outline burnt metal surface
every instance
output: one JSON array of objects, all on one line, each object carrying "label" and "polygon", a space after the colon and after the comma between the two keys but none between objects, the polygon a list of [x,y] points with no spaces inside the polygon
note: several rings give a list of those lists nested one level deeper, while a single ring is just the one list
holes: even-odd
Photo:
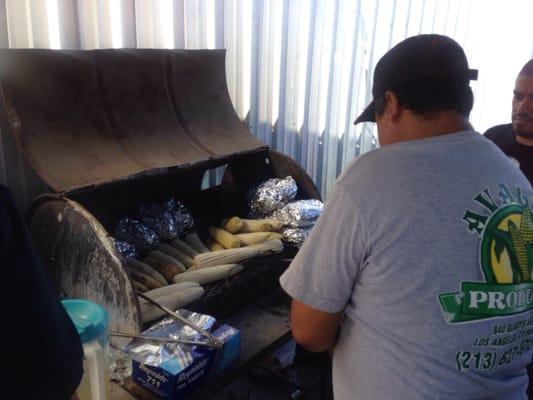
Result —
[{"label": "burnt metal surface", "polygon": [[80,205],[73,201],[55,196],[46,195],[38,199],[33,205],[28,215],[29,228],[36,246],[48,270],[52,276],[61,297],[90,299],[100,304],[109,312],[110,330],[132,333],[140,333],[141,323],[139,303],[128,276],[120,260],[106,231],[97,220]]},{"label": "burnt metal surface", "polygon": [[205,160],[262,149],[265,145],[253,137],[234,111],[227,90],[225,79],[225,54],[223,50],[158,50],[152,49],[118,50],[66,51],[35,49],[0,49],[0,109],[24,154],[39,176],[57,193],[124,179],[149,171],[158,171],[162,168],[187,165]]}]

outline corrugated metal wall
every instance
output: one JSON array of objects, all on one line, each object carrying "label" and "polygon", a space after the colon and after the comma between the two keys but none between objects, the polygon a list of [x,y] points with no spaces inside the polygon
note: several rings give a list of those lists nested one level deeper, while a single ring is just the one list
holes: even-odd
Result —
[{"label": "corrugated metal wall", "polygon": [[[358,155],[377,146],[374,129],[370,124],[353,126],[352,121],[369,101],[373,66],[386,50],[404,38],[415,34],[435,32],[451,36],[464,46],[473,67],[480,69],[480,79],[474,86],[476,105],[472,115],[472,123],[481,131],[495,124],[509,121],[511,93],[516,72],[532,55],[533,39],[529,29],[533,6],[530,0],[499,1],[492,0],[0,0],[0,46],[86,49],[116,47],[203,48],[227,48],[227,86],[237,112],[256,136],[273,147],[291,156],[304,167],[326,195],[341,170]],[[8,137],[0,136],[0,180],[9,184],[23,210],[35,194],[43,190],[18,158]]]}]

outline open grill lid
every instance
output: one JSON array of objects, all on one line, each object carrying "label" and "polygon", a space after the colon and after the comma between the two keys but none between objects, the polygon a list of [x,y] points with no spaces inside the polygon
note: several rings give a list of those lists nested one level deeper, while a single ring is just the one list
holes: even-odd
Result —
[{"label": "open grill lid", "polygon": [[12,132],[32,167],[55,192],[63,192],[124,179],[151,170],[176,166],[183,166],[205,160],[221,158],[237,153],[256,151],[266,146],[254,138],[236,115],[227,91],[225,72],[225,50],[153,50],[149,49],[117,50],[68,51],[25,49],[0,50],[0,111],[3,120]]}]

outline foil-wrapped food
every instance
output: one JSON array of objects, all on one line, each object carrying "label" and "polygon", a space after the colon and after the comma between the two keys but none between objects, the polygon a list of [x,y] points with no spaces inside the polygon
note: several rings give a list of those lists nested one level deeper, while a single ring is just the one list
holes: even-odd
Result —
[{"label": "foil-wrapped food", "polygon": [[309,200],[299,200],[290,203],[281,209],[274,212],[272,216],[280,221],[286,227],[298,228],[311,226],[315,224],[316,221],[321,214],[323,209],[323,204],[320,200],[311,199]]},{"label": "foil-wrapped food", "polygon": [[295,247],[300,248],[303,244],[309,235],[312,229],[312,225],[311,227],[301,228],[287,228],[283,230],[283,241]]},{"label": "foil-wrapped food", "polygon": [[163,205],[164,209],[173,217],[177,231],[177,235],[181,237],[195,230],[195,224],[194,219],[192,215],[189,211],[181,202],[171,199]]},{"label": "foil-wrapped food", "polygon": [[128,258],[137,258],[138,254],[137,250],[134,245],[131,244],[127,242],[118,240],[114,240],[114,245],[119,254],[123,257],[127,259]]},{"label": "foil-wrapped food", "polygon": [[140,251],[149,251],[157,247],[159,243],[159,237],[155,232],[137,220],[127,217],[125,217],[120,220],[115,229],[115,238],[120,241],[126,242],[134,246]]},{"label": "foil-wrapped food", "polygon": [[259,217],[262,216],[266,216],[283,207],[295,198],[298,190],[295,180],[290,176],[282,179],[278,178],[269,179],[256,187],[250,190],[248,194],[248,198],[250,210],[250,215]]},{"label": "foil-wrapped food", "polygon": [[[126,347],[125,351],[131,358],[141,363],[157,367],[172,358],[177,356],[177,360],[180,364],[181,369],[184,369],[192,363],[193,359],[191,352],[192,346],[176,343],[167,343],[163,344],[147,341],[144,339],[133,339]],[[167,318],[145,331],[143,335],[176,340],[204,341],[207,339],[190,327],[177,320],[171,318]],[[215,324],[216,320],[211,316],[180,309],[176,313],[187,319],[195,325],[207,331]]]},{"label": "foil-wrapped food", "polygon": [[139,214],[142,222],[149,228],[156,232],[161,239],[168,240],[176,238],[178,234],[178,230],[174,216],[168,208],[165,205],[156,204],[149,206],[141,206]]}]

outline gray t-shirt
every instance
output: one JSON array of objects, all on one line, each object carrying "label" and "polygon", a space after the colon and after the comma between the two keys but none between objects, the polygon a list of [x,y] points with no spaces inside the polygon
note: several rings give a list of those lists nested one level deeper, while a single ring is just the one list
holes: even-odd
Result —
[{"label": "gray t-shirt", "polygon": [[526,366],[532,359],[533,332],[533,285],[531,274],[533,263],[533,223],[527,201],[533,206],[531,186],[522,174],[495,145],[474,131],[466,131],[441,136],[389,145],[363,155],[346,170],[336,183],[322,216],[289,268],[280,279],[283,288],[294,298],[314,308],[328,312],[345,312],[333,358],[333,384],[336,399],[525,399],[528,382]]}]

